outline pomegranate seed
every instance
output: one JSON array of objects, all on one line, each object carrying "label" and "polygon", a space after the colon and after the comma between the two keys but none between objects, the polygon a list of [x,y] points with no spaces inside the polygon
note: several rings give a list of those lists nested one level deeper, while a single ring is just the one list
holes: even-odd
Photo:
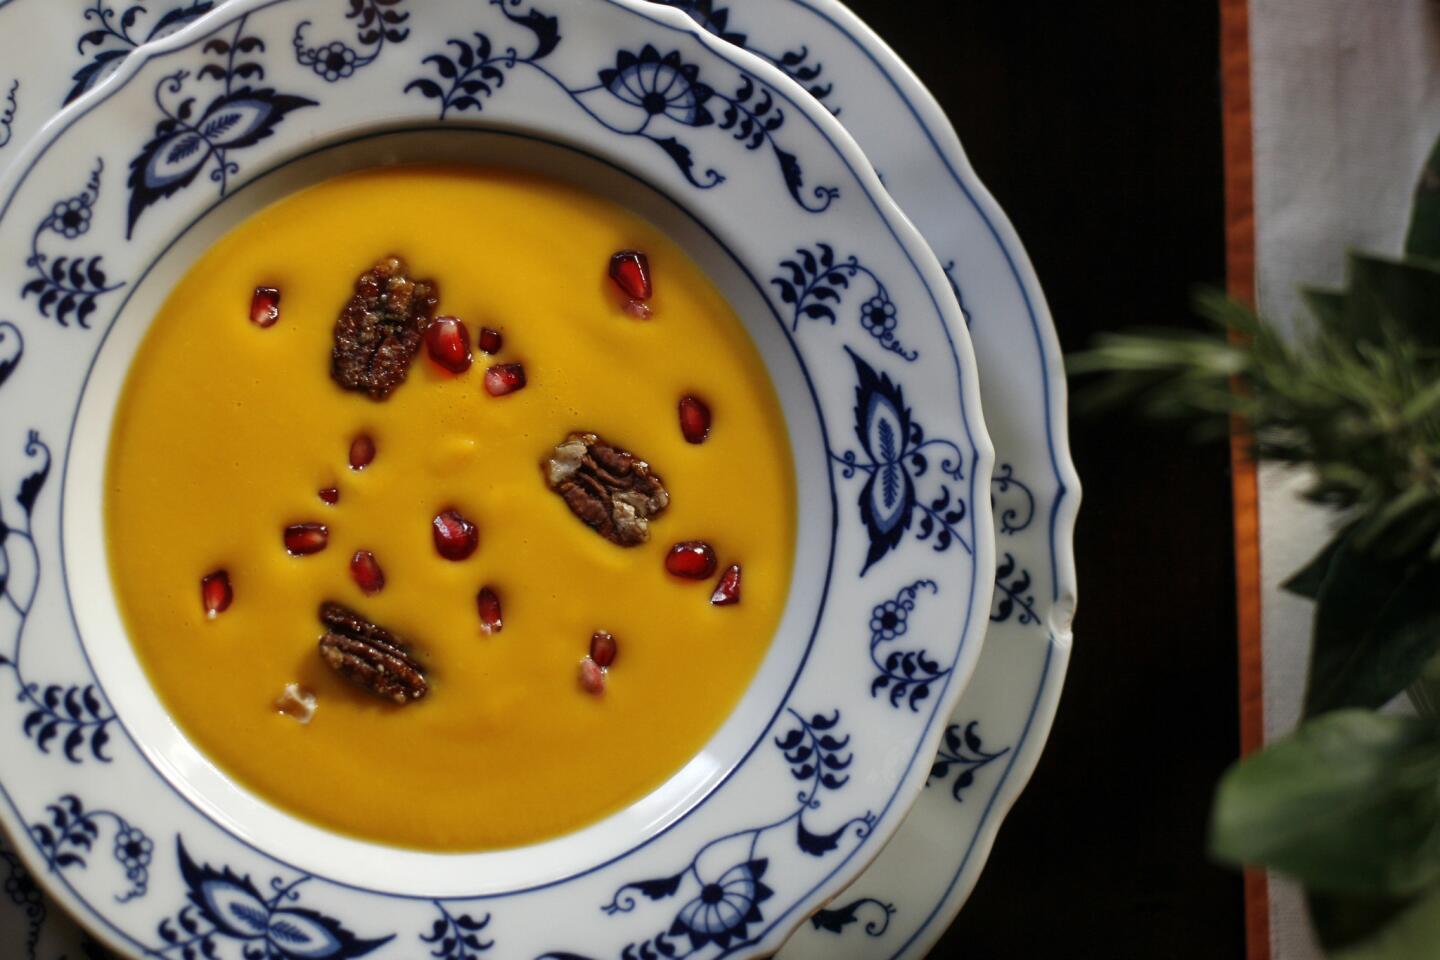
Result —
[{"label": "pomegranate seed", "polygon": [[583,690],[593,695],[598,695],[604,692],[605,678],[605,669],[599,665],[589,656],[580,661],[579,670],[579,681]]},{"label": "pomegranate seed", "polygon": [[202,577],[201,584],[202,605],[207,617],[212,619],[229,608],[233,600],[233,592],[227,572],[221,568]]},{"label": "pomegranate seed", "polygon": [[495,354],[501,351],[503,340],[502,334],[497,330],[487,327],[482,327],[479,336],[477,344],[480,350],[487,354]]},{"label": "pomegranate seed", "polygon": [[683,578],[697,580],[709,578],[715,571],[717,564],[716,554],[712,547],[702,541],[687,541],[673,545],[665,558],[665,569],[673,575]]},{"label": "pomegranate seed", "polygon": [[598,630],[591,635],[589,658],[602,668],[608,668],[614,664],[618,651],[617,642],[613,635],[606,631]]},{"label": "pomegranate seed", "polygon": [[318,523],[303,523],[287,526],[283,533],[284,547],[291,556],[301,556],[313,554],[324,550],[328,543],[328,529],[326,525]]},{"label": "pomegranate seed", "polygon": [[425,332],[425,341],[431,360],[453,373],[462,373],[470,367],[472,360],[468,332],[463,322],[455,317],[446,316],[437,318],[429,324]]},{"label": "pomegranate seed", "polygon": [[652,290],[647,256],[642,252],[631,250],[616,252],[610,260],[609,275],[626,296],[633,300],[644,301],[650,299]]},{"label": "pomegranate seed", "polygon": [[352,469],[357,471],[365,469],[373,460],[376,454],[376,446],[372,438],[367,434],[362,433],[356,436],[352,441],[349,451],[349,464]]},{"label": "pomegranate seed", "polygon": [[487,392],[494,397],[500,397],[516,391],[526,386],[526,375],[523,367],[520,363],[496,364],[487,370],[484,379],[484,385]]},{"label": "pomegranate seed", "polygon": [[385,587],[385,576],[372,551],[360,549],[355,552],[350,563],[350,570],[352,577],[363,593],[370,596],[379,592]]},{"label": "pomegranate seed", "polygon": [[685,440],[692,444],[701,444],[708,436],[711,423],[711,414],[707,405],[696,397],[688,395],[680,399],[678,408],[680,428]]},{"label": "pomegranate seed", "polygon": [[481,623],[481,630],[488,635],[492,635],[501,631],[503,627],[502,609],[499,597],[491,587],[483,586],[477,595],[477,607]]},{"label": "pomegranate seed", "polygon": [[622,306],[625,312],[635,319],[640,320],[650,320],[653,311],[650,306],[642,301],[631,299],[627,299]]},{"label": "pomegranate seed", "polygon": [[710,602],[714,605],[731,605],[740,603],[740,586],[741,568],[739,564],[732,564],[723,573],[712,595]]},{"label": "pomegranate seed", "polygon": [[251,322],[262,328],[268,328],[274,325],[279,319],[280,290],[272,287],[256,287],[253,293],[250,314]]},{"label": "pomegranate seed", "polygon": [[474,552],[478,544],[478,529],[454,509],[443,511],[435,516],[432,521],[434,543],[438,553],[446,559],[454,561],[464,560]]},{"label": "pomegranate seed", "polygon": [[318,495],[322,502],[331,505],[338,503],[340,496],[338,488],[334,487],[327,487],[318,491]]}]

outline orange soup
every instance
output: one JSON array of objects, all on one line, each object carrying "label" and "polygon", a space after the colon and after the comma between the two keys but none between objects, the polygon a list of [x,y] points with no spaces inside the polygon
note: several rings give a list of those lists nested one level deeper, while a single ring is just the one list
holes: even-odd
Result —
[{"label": "orange soup", "polygon": [[[354,173],[304,190],[249,218],[197,261],[160,309],[134,360],[115,417],[107,477],[106,521],[112,577],[133,643],[163,704],[196,745],[235,780],[274,804],[324,827],[382,843],[436,850],[479,850],[529,844],[582,827],[645,795],[691,759],[733,709],[767,651],[789,588],[795,536],[795,489],[787,433],[763,361],[733,311],[696,265],[658,229],[604,198],[525,174],[484,168],[400,167]],[[456,325],[430,331],[385,399],[339,383],[336,335],[361,275],[392,255],[435,286],[434,316],[459,317],[473,360],[465,370]],[[667,501],[624,546],[609,520],[582,516],[598,492],[608,511],[617,469],[633,480],[644,460]],[[594,434],[621,463],[571,439],[572,454],[596,453],[591,479],[557,487],[556,449],[576,434]],[[385,631],[379,644],[320,621],[328,602]],[[653,291],[636,299],[633,259],[609,275],[617,251],[642,251]],[[744,590],[732,597],[721,580],[737,564]]]}]

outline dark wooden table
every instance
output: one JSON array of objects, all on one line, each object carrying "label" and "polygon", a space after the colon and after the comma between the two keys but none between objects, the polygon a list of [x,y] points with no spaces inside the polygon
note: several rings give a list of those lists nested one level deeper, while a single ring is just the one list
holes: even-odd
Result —
[{"label": "dark wooden table", "polygon": [[[1004,826],[978,889],[931,956],[977,958],[1104,958],[1108,960],[1225,960],[1243,957],[1243,900],[1239,876],[1208,864],[1203,847],[1212,785],[1238,752],[1236,646],[1228,454],[1222,446],[1195,447],[1178,430],[1113,420],[1072,422],[1072,444],[1085,491],[1077,539],[1081,597],[1073,661],[1054,732],[1033,781]],[[905,58],[946,107],[977,170],[1012,218],[1035,263],[1067,351],[1085,346],[1094,333],[1139,324],[1192,325],[1188,302],[1194,284],[1224,282],[1224,247],[1218,13],[1214,3],[1029,3],[852,1],[852,6]]]}]

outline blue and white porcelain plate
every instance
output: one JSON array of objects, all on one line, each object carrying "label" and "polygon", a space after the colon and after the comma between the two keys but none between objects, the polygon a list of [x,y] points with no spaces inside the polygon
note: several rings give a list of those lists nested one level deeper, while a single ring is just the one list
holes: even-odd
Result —
[{"label": "blue and white porcelain plate", "polygon": [[[703,31],[685,15],[635,0],[430,0],[233,0],[175,36],[144,46],[28,143],[0,183],[0,451],[0,570],[0,679],[18,694],[0,704],[0,814],[15,846],[7,892],[29,905],[23,870],[113,948],[126,954],[182,958],[515,957],[551,958],[756,956],[769,953],[873,859],[927,779],[949,715],[974,667],[988,618],[995,555],[990,511],[992,453],[980,419],[976,366],[948,277],[836,121],[780,70]],[[780,394],[802,489],[795,579],[775,644],[740,706],[702,753],[653,795],[589,829],[523,850],[444,856],[376,847],[296,821],[226,781],[172,725],[154,698],[121,627],[99,543],[102,476],[112,408],[135,346],[170,285],[226,229],[274,198],[344,170],[423,157],[526,166],[613,196],[668,229],[726,293],[758,343]]]},{"label": "blue and white porcelain plate", "polygon": [[111,0],[0,0],[0,173],[20,150],[60,109],[107,79],[128,55],[143,44],[165,38],[204,15],[224,0],[164,0],[160,3],[116,3]]}]

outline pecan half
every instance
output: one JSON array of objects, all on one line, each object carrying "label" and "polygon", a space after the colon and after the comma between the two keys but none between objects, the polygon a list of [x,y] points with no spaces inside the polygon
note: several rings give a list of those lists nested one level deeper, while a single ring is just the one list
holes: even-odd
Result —
[{"label": "pecan half", "polygon": [[411,362],[422,344],[424,331],[433,317],[438,303],[438,289],[432,281],[411,279],[403,259],[392,256],[381,260],[357,279],[354,294],[341,312],[333,332],[332,378],[345,389],[366,393],[373,399],[382,400],[406,378]]},{"label": "pecan half", "polygon": [[572,513],[611,542],[621,546],[634,546],[647,541],[649,520],[661,513],[669,504],[669,496],[660,479],[652,474],[647,462],[606,443],[593,433],[574,433],[556,447],[543,467],[548,486],[562,497]]},{"label": "pecan half", "polygon": [[422,698],[428,693],[428,685],[420,665],[396,636],[386,629],[366,620],[358,613],[337,603],[327,602],[320,607],[320,619],[328,632],[319,640],[319,653],[326,664],[347,680],[381,697],[402,705]]}]

